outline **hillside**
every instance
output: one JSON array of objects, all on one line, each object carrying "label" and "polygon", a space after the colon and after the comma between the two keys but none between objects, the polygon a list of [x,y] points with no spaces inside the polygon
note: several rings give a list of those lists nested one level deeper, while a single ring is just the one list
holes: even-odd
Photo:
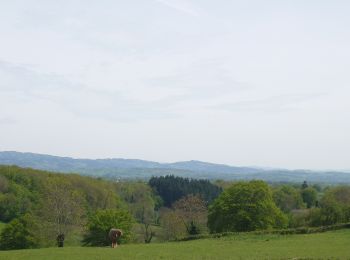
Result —
[{"label": "hillside", "polygon": [[118,158],[108,159],[76,159],[68,157],[63,157],[31,153],[25,153],[5,151],[0,153],[0,164],[5,165],[16,165],[22,167],[28,167],[36,169],[67,173],[76,173],[113,179],[148,179],[153,176],[158,176],[170,174],[186,177],[209,179],[238,180],[261,179],[270,182],[301,182],[305,180],[310,182],[327,183],[350,183],[350,172],[324,171],[292,170],[278,169],[268,169],[249,167],[239,167],[196,161],[190,161],[170,163],[163,163],[134,159],[122,159]]}]

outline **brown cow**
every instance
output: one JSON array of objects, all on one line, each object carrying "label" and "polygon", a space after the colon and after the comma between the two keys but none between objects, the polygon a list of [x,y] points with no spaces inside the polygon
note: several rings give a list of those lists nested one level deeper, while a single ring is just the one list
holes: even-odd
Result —
[{"label": "brown cow", "polygon": [[110,228],[109,235],[108,233],[109,238],[111,241],[111,247],[114,248],[118,246],[117,242],[118,238],[122,236],[123,235],[122,230],[113,228],[111,230]]}]

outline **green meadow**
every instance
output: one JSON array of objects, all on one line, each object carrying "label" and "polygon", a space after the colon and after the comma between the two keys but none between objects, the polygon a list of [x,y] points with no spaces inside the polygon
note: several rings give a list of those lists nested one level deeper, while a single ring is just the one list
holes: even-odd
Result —
[{"label": "green meadow", "polygon": [[0,252],[0,259],[18,260],[19,259],[68,259],[85,259],[83,260],[92,259],[350,259],[350,230],[342,229],[344,230],[332,231],[323,233],[300,235],[268,235],[240,234],[227,237],[212,239],[205,239],[183,242],[151,243],[152,244],[134,244],[122,245],[116,249],[107,248],[77,247],[53,248],[9,251],[4,251]]}]

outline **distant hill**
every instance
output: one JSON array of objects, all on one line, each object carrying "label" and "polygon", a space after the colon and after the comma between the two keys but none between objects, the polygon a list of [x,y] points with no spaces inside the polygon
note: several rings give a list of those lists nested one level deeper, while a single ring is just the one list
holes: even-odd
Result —
[{"label": "distant hill", "polygon": [[23,153],[11,151],[0,152],[0,164],[5,165],[18,165],[16,166],[66,173],[77,173],[85,175],[115,179],[148,179],[152,176],[158,176],[171,174],[179,176],[202,179],[203,178],[208,179],[237,180],[260,179],[270,182],[301,182],[305,180],[312,182],[336,184],[337,183],[350,183],[350,173],[346,172],[328,171],[289,170],[279,169],[267,169],[255,167],[239,167],[196,161],[190,161],[170,163],[163,163],[134,159],[76,159],[68,157],[63,157],[31,153]]}]

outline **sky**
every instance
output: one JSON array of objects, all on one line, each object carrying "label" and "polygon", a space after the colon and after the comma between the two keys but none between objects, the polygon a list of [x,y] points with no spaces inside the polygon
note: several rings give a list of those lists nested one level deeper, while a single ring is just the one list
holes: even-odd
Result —
[{"label": "sky", "polygon": [[6,150],[41,153],[79,158],[134,158],[164,162],[197,160],[241,166],[255,166],[297,169],[350,169],[350,1],[294,0],[273,1],[199,0],[96,0],[1,0],[0,7],[0,151]]}]

